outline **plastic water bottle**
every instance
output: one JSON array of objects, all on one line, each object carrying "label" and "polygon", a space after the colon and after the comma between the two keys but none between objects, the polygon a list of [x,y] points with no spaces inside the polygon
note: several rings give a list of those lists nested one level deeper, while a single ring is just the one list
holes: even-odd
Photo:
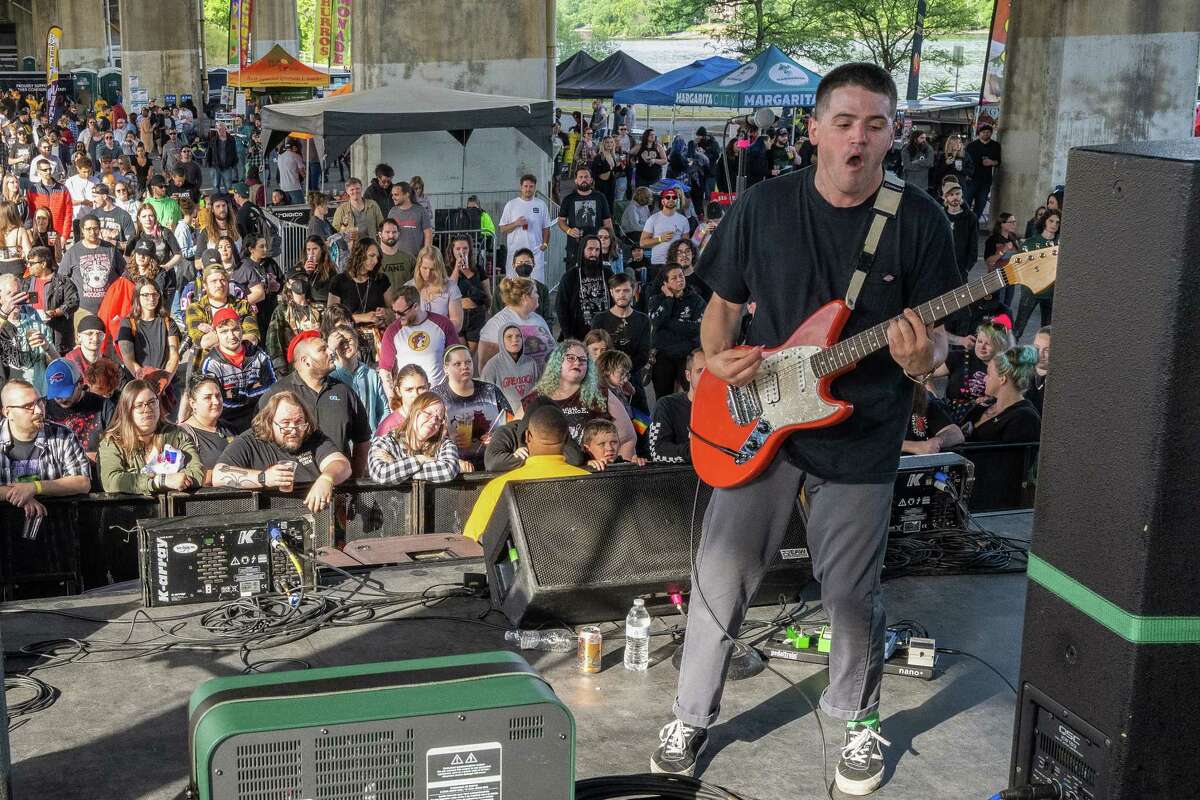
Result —
[{"label": "plastic water bottle", "polygon": [[538,650],[558,652],[575,652],[577,644],[577,637],[575,633],[564,629],[539,630],[515,629],[505,633],[506,640],[515,643],[523,650]]},{"label": "plastic water bottle", "polygon": [[627,670],[638,671],[646,671],[649,663],[649,648],[651,617],[645,608],[643,599],[639,598],[634,600],[633,606],[626,617],[626,642],[624,656],[624,665]]}]

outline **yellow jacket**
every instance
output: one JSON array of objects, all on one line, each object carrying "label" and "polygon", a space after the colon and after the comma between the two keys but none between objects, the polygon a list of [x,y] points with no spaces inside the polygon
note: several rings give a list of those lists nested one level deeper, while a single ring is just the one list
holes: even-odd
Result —
[{"label": "yellow jacket", "polygon": [[494,478],[486,484],[475,504],[464,528],[463,535],[476,541],[482,537],[505,485],[511,481],[543,478],[585,476],[591,474],[589,471],[567,464],[563,455],[530,455],[523,466]]}]

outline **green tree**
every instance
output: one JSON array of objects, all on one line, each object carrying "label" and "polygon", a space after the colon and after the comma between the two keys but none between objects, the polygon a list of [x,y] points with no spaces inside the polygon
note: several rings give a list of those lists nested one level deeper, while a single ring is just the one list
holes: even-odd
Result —
[{"label": "green tree", "polygon": [[[893,74],[906,70],[911,57],[918,0],[814,0],[817,11],[847,44],[852,43],[865,48],[872,61]],[[978,0],[931,0],[923,23],[926,40],[987,26],[987,19],[983,17],[986,5]],[[949,59],[949,53],[933,47],[923,55],[928,61],[941,62]]]}]

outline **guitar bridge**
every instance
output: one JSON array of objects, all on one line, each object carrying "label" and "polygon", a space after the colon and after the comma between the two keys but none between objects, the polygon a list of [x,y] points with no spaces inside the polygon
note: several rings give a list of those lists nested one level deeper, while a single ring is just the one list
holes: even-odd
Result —
[{"label": "guitar bridge", "polygon": [[762,404],[756,386],[756,382],[752,382],[743,387],[729,386],[727,390],[727,404],[730,415],[736,424],[741,425],[749,424],[762,415]]}]

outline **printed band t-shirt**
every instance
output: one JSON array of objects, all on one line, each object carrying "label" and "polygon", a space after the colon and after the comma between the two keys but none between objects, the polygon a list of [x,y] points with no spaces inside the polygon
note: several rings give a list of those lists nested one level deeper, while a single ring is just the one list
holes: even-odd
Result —
[{"label": "printed band t-shirt", "polygon": [[124,259],[111,245],[102,244],[94,248],[88,248],[82,242],[68,248],[59,267],[59,274],[70,278],[75,284],[78,291],[80,307],[93,314],[97,313],[108,288],[124,270]]},{"label": "printed band t-shirt", "polygon": [[[380,369],[392,371],[409,364],[416,364],[424,370],[432,387],[443,382],[442,356],[448,344],[457,342],[457,337],[448,333],[434,316],[430,315],[423,322],[409,326],[401,326],[398,319],[384,333],[379,362]],[[452,332],[453,326],[447,319],[446,324]]]}]

